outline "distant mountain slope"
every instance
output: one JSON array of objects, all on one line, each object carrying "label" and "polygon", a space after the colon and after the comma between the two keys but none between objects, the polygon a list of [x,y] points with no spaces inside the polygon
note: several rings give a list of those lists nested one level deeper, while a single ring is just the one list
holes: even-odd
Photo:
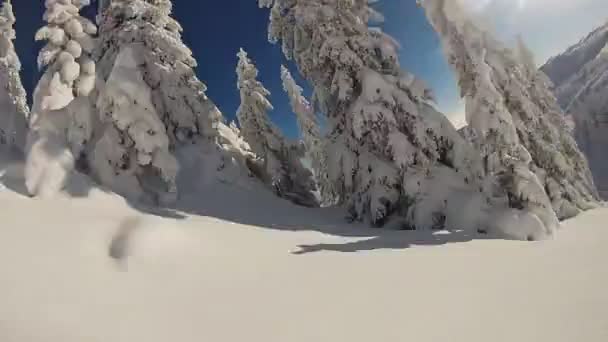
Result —
[{"label": "distant mountain slope", "polygon": [[563,53],[550,59],[541,69],[551,80],[557,87],[565,83],[576,74],[583,69],[586,64],[593,60],[608,43],[608,22],[603,26],[598,28],[592,32],[585,38],[578,43],[570,47]]},{"label": "distant mountain slope", "polygon": [[551,59],[541,68],[554,83],[554,90],[560,104],[572,118],[575,124],[575,136],[581,148],[587,156],[598,187],[605,197],[608,197],[608,22],[605,25],[595,30],[579,43],[571,47],[564,53]]}]

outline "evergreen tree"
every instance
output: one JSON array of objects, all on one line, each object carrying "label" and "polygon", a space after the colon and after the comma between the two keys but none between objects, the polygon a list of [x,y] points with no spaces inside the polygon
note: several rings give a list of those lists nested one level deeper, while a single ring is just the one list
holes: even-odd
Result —
[{"label": "evergreen tree", "polygon": [[500,183],[494,191],[506,191],[511,207],[520,207],[530,210],[539,216],[547,227],[558,226],[551,223],[556,218],[565,219],[594,206],[597,195],[585,158],[579,150],[569,132],[564,115],[548,88],[546,78],[535,67],[531,53],[520,40],[517,54],[505,48],[488,34],[475,26],[460,9],[457,3],[443,0],[424,0],[422,4],[430,21],[440,36],[450,63],[458,75],[461,94],[466,100],[467,119],[474,141],[480,150],[484,159],[485,172],[496,176]]},{"label": "evergreen tree", "polygon": [[263,163],[263,169],[268,182],[279,196],[290,199],[299,204],[310,206],[316,206],[317,202],[312,192],[314,185],[311,173],[302,166],[301,159],[304,155],[303,150],[295,146],[288,144],[277,127],[271,122],[267,112],[274,109],[267,98],[271,93],[257,80],[258,70],[248,57],[246,52],[242,48],[238,54],[239,61],[237,67],[238,83],[241,99],[241,104],[237,112],[237,117],[241,127],[241,133],[253,152]]},{"label": "evergreen tree", "polygon": [[99,4],[103,11],[99,17],[100,25],[100,42],[97,54],[99,79],[106,85],[100,90],[96,105],[106,129],[97,135],[90,163],[94,173],[102,183],[129,197],[148,198],[157,202],[171,202],[177,198],[178,192],[176,180],[179,164],[172,152],[180,147],[198,141],[214,142],[217,135],[217,127],[222,119],[221,113],[209,98],[205,95],[206,87],[195,75],[196,62],[191,52],[181,39],[181,25],[171,17],[172,3],[168,0],[112,0]]},{"label": "evergreen tree", "polygon": [[[51,195],[64,188],[68,175],[72,172],[75,159],[70,147],[70,138],[79,146],[91,128],[88,124],[92,109],[86,98],[95,87],[95,64],[89,56],[94,47],[94,35],[97,29],[93,23],[79,14],[80,10],[89,4],[89,0],[46,0],[45,7],[44,20],[48,23],[36,33],[35,40],[48,42],[38,54],[38,67],[46,69],[35,90],[26,150],[27,156],[25,172],[28,191],[33,195]],[[74,101],[75,97],[80,97],[80,101]],[[69,108],[73,103],[75,108]]]},{"label": "evergreen tree", "polygon": [[327,167],[327,155],[325,152],[325,142],[320,129],[318,121],[313,108],[309,102],[302,94],[303,89],[296,83],[288,69],[284,66],[281,66],[281,78],[283,82],[283,87],[289,98],[292,109],[296,115],[301,137],[305,148],[305,153],[306,157],[310,162],[317,183],[321,198],[321,202],[325,205],[330,205],[336,202],[336,196],[329,178]]},{"label": "evergreen tree", "polygon": [[15,31],[13,28],[16,20],[12,8],[11,0],[5,0],[0,9],[0,90],[0,111],[0,145],[9,149],[15,149],[22,152],[25,147],[25,140],[27,132],[27,119],[29,115],[29,109],[27,104],[26,93],[21,82],[19,72],[21,68],[21,64],[16,52],[12,41],[15,39]]}]

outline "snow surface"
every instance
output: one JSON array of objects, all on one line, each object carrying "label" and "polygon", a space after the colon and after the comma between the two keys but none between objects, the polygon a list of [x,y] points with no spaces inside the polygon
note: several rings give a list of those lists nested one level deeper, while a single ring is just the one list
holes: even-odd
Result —
[{"label": "snow surface", "polygon": [[605,268],[608,252],[607,209],[593,210],[567,222],[554,240],[533,243],[473,238],[465,233],[419,232],[369,229],[356,225],[345,225],[340,214],[331,210],[299,208],[262,190],[259,183],[231,185],[213,181],[185,196],[179,207],[187,213],[130,207],[123,198],[87,186],[86,182],[80,183],[81,198],[30,199],[23,195],[22,164],[4,162],[0,168],[0,207],[4,208],[0,233],[0,340],[4,342],[93,341],[131,342],[202,341],[439,341],[598,342],[608,340],[608,273]]}]

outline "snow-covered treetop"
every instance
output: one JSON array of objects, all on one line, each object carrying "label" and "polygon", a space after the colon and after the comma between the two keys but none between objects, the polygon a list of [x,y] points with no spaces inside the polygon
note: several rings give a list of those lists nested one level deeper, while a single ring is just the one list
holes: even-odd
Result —
[{"label": "snow-covered treetop", "polygon": [[12,26],[16,23],[16,19],[13,12],[12,5],[10,0],[5,0],[0,9],[0,34],[7,39],[11,40],[15,40],[15,31]]},{"label": "snow-covered treetop", "polygon": [[277,128],[268,120],[267,112],[274,108],[267,98],[271,92],[263,86],[262,83],[257,80],[258,70],[248,57],[247,53],[241,48],[237,55],[239,60],[237,66],[237,86],[240,92],[241,98],[241,104],[237,112],[237,116],[241,125],[241,130],[245,139],[250,145],[252,151],[262,158],[266,157],[269,150],[280,151],[283,149],[283,142]]},{"label": "snow-covered treetop", "polygon": [[289,97],[291,104],[294,109],[301,106],[304,108],[300,108],[304,111],[311,111],[312,109],[308,100],[302,95],[303,89],[296,83],[288,69],[282,65],[281,68],[281,77],[283,84],[283,88],[287,93]]},{"label": "snow-covered treetop", "polygon": [[257,79],[258,74],[258,70],[248,57],[248,54],[241,48],[237,55],[239,59],[237,67],[238,85],[239,90],[246,92],[248,96],[251,96],[255,101],[257,108],[264,110],[272,110],[273,106],[266,97],[270,95],[270,91],[263,86]]},{"label": "snow-covered treetop", "polygon": [[91,35],[96,34],[97,30],[96,25],[86,18],[79,15],[80,9],[90,4],[90,0],[45,0],[46,10],[42,18],[49,24],[40,29],[36,34],[35,38],[37,41],[44,40],[49,41],[39,55],[38,64],[40,69],[57,61],[62,62],[71,58],[66,55],[61,55],[60,52],[64,51],[70,53],[72,59],[79,58],[83,51],[91,54],[93,47]]},{"label": "snow-covered treetop", "polygon": [[177,141],[182,141],[190,137],[200,135],[207,137],[215,136],[217,123],[222,120],[220,111],[206,95],[206,85],[198,79],[193,69],[198,65],[192,52],[183,42],[181,36],[182,28],[178,22],[171,17],[172,3],[168,0],[113,0],[103,4],[106,8],[100,17],[100,47],[96,54],[99,60],[100,76],[105,80],[109,75],[115,60],[121,49],[128,45],[137,44],[143,45],[143,49],[138,49],[141,54],[142,68],[146,83],[154,90],[154,104],[162,120],[167,126],[167,130],[173,144]]},{"label": "snow-covered treetop", "polygon": [[[420,4],[424,7],[430,22],[438,33],[449,61],[457,75],[461,96],[467,100],[466,116],[468,125],[482,138],[499,136],[495,144],[482,145],[483,148],[492,149],[501,148],[505,145],[509,145],[514,149],[520,143],[516,132],[511,115],[503,103],[503,97],[492,81],[493,68],[488,64],[487,49],[490,38],[483,31],[474,29],[456,4],[450,4],[443,0],[423,0]],[[493,115],[488,115],[489,111]]]},{"label": "snow-covered treetop", "polygon": [[11,66],[17,70],[21,69],[21,65],[17,56],[14,51],[14,47],[12,42],[16,36],[15,31],[13,27],[16,21],[10,0],[5,0],[0,8],[0,37],[2,37],[0,47],[0,58],[6,58],[6,64]]},{"label": "snow-covered treetop", "polygon": [[313,108],[307,99],[302,95],[303,89],[296,83],[288,69],[284,66],[281,66],[281,77],[284,89],[289,97],[292,109],[296,115],[301,134],[302,139],[306,147],[307,152],[311,152],[319,148],[321,143],[321,134],[317,120]]},{"label": "snow-covered treetop", "polygon": [[119,39],[124,43],[142,41],[168,61],[177,60],[191,67],[195,67],[197,64],[190,49],[181,41],[182,26],[170,16],[172,12],[172,4],[170,0],[112,0],[102,18],[100,26],[102,31],[107,32],[118,30],[114,36],[106,34],[103,38],[105,42],[109,39]]},{"label": "snow-covered treetop", "polygon": [[47,41],[47,45],[42,48],[38,56],[38,68],[48,67],[47,71],[50,76],[50,93],[44,98],[41,109],[57,110],[65,107],[73,98],[73,93],[86,96],[91,92],[94,86],[95,65],[90,56],[95,45],[93,36],[97,33],[97,26],[88,19],[79,15],[79,10],[90,4],[90,0],[45,0],[46,9],[43,18],[47,23],[34,35],[37,41]]}]

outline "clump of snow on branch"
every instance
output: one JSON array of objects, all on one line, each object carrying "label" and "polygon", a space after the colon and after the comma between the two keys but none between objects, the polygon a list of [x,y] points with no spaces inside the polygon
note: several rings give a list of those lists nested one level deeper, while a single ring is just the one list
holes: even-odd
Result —
[{"label": "clump of snow on branch", "polygon": [[22,84],[19,73],[21,68],[21,63],[15,51],[13,41],[16,35],[13,27],[16,21],[10,1],[4,1],[0,9],[0,123],[0,147],[22,151],[25,147],[25,141],[27,133],[27,119],[29,116],[29,109],[27,104],[26,93]]},{"label": "clump of snow on branch", "polygon": [[271,122],[267,112],[274,109],[267,98],[271,93],[257,80],[258,70],[248,57],[246,52],[242,48],[238,54],[239,61],[237,68],[238,83],[241,99],[241,104],[237,112],[237,117],[240,123],[242,135],[262,164],[263,179],[272,187],[279,196],[287,198],[299,204],[310,206],[317,206],[317,201],[313,193],[315,189],[312,174],[302,165],[301,158],[305,156],[303,149],[297,145],[289,144],[282,135],[278,128]]}]

